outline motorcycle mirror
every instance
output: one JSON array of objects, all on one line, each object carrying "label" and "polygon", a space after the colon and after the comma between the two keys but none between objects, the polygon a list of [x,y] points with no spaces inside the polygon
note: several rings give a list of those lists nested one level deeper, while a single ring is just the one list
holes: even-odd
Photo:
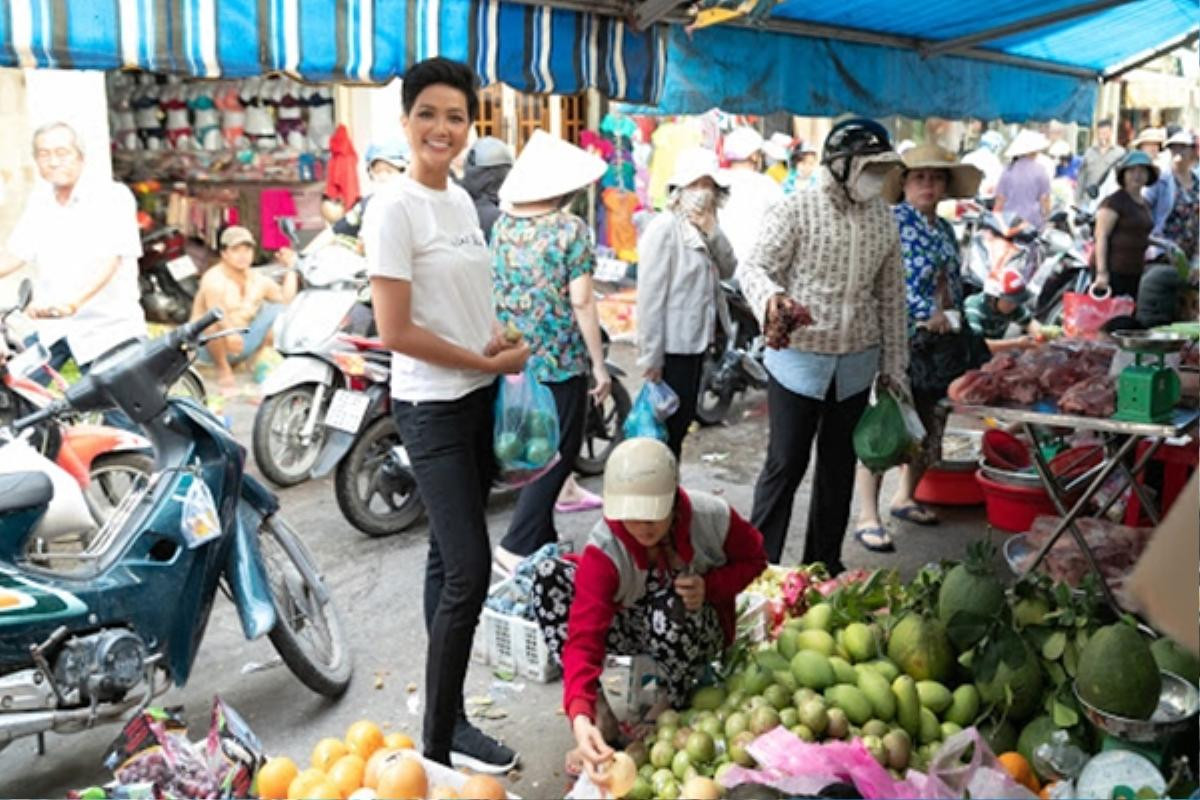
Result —
[{"label": "motorcycle mirror", "polygon": [[295,245],[298,241],[298,237],[296,225],[294,219],[290,217],[280,217],[277,221],[278,226],[288,239]]},{"label": "motorcycle mirror", "polygon": [[33,286],[32,282],[29,278],[25,278],[21,282],[18,288],[18,309],[24,311],[29,305],[32,300],[33,294]]}]

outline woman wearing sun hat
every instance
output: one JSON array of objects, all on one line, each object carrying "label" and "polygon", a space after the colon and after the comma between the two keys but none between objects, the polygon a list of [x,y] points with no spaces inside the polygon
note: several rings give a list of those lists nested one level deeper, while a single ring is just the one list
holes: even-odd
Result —
[{"label": "woman wearing sun hat", "polygon": [[1094,263],[1095,273],[1093,288],[1098,291],[1110,286],[1115,294],[1137,298],[1139,282],[1145,266],[1145,253],[1154,222],[1150,207],[1143,196],[1143,189],[1155,183],[1159,176],[1159,171],[1148,154],[1138,149],[1129,153],[1117,164],[1116,175],[1120,189],[1105,198],[1096,214]]},{"label": "woman wearing sun hat", "polygon": [[636,313],[639,345],[639,364],[647,380],[666,382],[680,398],[679,408],[666,422],[669,447],[678,459],[685,435],[694,418],[704,353],[715,335],[717,280],[731,278],[737,261],[732,246],[718,225],[717,211],[727,195],[730,180],[720,171],[715,153],[702,147],[680,151],[668,188],[670,193],[666,212],[657,216],[648,226],[639,242],[639,266]]},{"label": "woman wearing sun hat", "polygon": [[1023,128],[1004,153],[1010,162],[1002,174],[996,188],[994,211],[998,213],[1005,212],[1017,216],[1037,229],[1041,228],[1050,209],[1050,176],[1037,159],[1038,155],[1049,146],[1049,141],[1042,133]]},{"label": "woman wearing sun hat", "polygon": [[496,314],[502,324],[515,326],[530,346],[533,374],[554,393],[560,428],[559,463],[521,490],[507,534],[493,554],[499,566],[508,569],[546,544],[558,540],[553,517],[557,497],[571,471],[581,445],[588,390],[589,363],[594,385],[591,393],[602,401],[612,386],[605,366],[592,278],[596,258],[588,224],[565,210],[577,192],[599,179],[608,167],[602,159],[539,129],[527,143],[498,192],[502,211],[492,230],[491,246]]},{"label": "woman wearing sun hat", "polygon": [[[935,213],[939,202],[946,198],[972,198],[977,192],[983,176],[981,169],[957,161],[952,153],[931,143],[914,147],[902,154],[903,169],[888,174],[881,197],[892,205],[900,236],[901,254],[904,263],[910,343],[952,332],[952,316],[962,312],[963,294],[960,257],[953,227]],[[913,387],[914,405],[928,433],[919,457],[902,467],[902,475],[890,505],[892,517],[920,525],[938,524],[936,514],[915,501],[913,494],[926,468],[939,458],[946,413],[938,406],[942,397],[925,394]],[[867,549],[885,553],[895,549],[890,535],[879,517],[878,495],[882,477],[859,464],[855,485],[859,500],[859,513],[854,536]],[[910,364],[917,362],[918,354],[910,355]]]}]

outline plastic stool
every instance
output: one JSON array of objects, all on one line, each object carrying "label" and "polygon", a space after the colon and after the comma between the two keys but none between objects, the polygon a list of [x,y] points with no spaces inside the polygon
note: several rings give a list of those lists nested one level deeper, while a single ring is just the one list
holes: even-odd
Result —
[{"label": "plastic stool", "polygon": [[[1200,462],[1200,444],[1193,440],[1181,445],[1162,444],[1151,460],[1163,464],[1163,483],[1160,507],[1160,519],[1165,516]],[[1149,519],[1143,515],[1138,494],[1130,490],[1128,496],[1124,521],[1125,526],[1136,527],[1145,519],[1148,525]],[[1138,445],[1136,458],[1140,459],[1152,442],[1144,441]],[[1143,483],[1144,471],[1136,478],[1139,483]]]}]

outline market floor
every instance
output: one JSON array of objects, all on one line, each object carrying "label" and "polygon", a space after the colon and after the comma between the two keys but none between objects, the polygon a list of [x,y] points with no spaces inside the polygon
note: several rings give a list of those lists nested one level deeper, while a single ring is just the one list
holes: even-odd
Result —
[{"label": "market floor", "polygon": [[[388,731],[403,730],[419,738],[425,649],[420,597],[427,542],[423,524],[394,538],[371,539],[355,531],[337,512],[331,480],[314,481],[280,492],[284,510],[305,539],[323,569],[347,629],[355,659],[355,675],[347,695],[333,703],[310,693],[279,663],[268,641],[245,642],[231,604],[218,598],[190,683],[159,698],[160,705],[184,705],[193,740],[205,735],[213,695],[217,693],[245,717],[270,754],[287,754],[304,766],[315,743],[325,736],[341,737],[350,723],[361,718],[377,720]],[[467,687],[468,707],[484,714],[478,724],[520,751],[523,765],[511,782],[511,790],[526,798],[562,797],[568,783],[561,766],[571,738],[561,711],[561,683],[539,684],[520,678],[499,680],[487,666],[472,664]],[[686,487],[721,494],[747,516],[767,437],[764,394],[752,394],[735,405],[731,425],[699,430],[688,437],[684,447],[683,482]],[[119,728],[108,726],[71,737],[47,736],[45,755],[37,755],[35,739],[20,740],[0,752],[0,797],[64,797],[66,792],[110,779],[100,761]],[[895,533],[897,554],[868,553],[847,536],[844,559],[851,568],[896,567],[909,577],[927,562],[961,557],[968,543],[988,535],[981,509],[944,509],[942,525],[925,529],[906,524]],[[800,557],[810,483],[807,479],[797,494],[792,534],[785,552],[785,563],[794,563]],[[249,442],[255,405],[240,399],[225,407],[240,441]],[[494,543],[502,537],[513,509],[512,496],[494,496],[488,514]],[[558,517],[563,538],[581,539],[599,517],[596,511]],[[615,344],[613,356],[622,364],[633,361],[629,347]],[[600,492],[599,478],[583,481],[589,488]],[[881,496],[888,498],[893,488],[891,473]]]}]

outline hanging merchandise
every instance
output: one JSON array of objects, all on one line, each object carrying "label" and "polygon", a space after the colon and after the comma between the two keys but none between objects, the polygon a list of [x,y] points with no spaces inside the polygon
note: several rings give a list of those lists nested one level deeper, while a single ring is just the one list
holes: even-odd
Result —
[{"label": "hanging merchandise", "polygon": [[220,114],[215,105],[212,84],[200,84],[193,87],[188,104],[192,111],[194,123],[193,130],[194,142],[198,148],[208,151],[215,151],[221,149],[223,142],[221,131]]},{"label": "hanging merchandise", "polygon": [[634,211],[641,205],[637,193],[614,187],[603,190],[601,197],[601,203],[605,210],[607,246],[613,250],[619,259],[632,263],[637,261],[637,233],[633,217]]},{"label": "hanging merchandise", "polygon": [[276,129],[280,138],[292,149],[303,152],[308,149],[307,129],[303,116],[303,102],[300,96],[301,88],[297,82],[289,78],[279,79],[276,89],[277,95],[274,99],[277,117]]},{"label": "hanging merchandise", "polygon": [[667,123],[659,126],[652,136],[653,153],[650,163],[650,178],[649,193],[652,206],[661,210],[666,204],[668,192],[667,184],[674,172],[676,156],[680,151],[700,146],[702,136],[698,125],[688,121]]},{"label": "hanging merchandise", "polygon": [[304,101],[308,108],[308,134],[314,149],[327,152],[335,127],[332,92],[326,87],[311,87]]},{"label": "hanging merchandise", "polygon": [[248,143],[245,134],[246,114],[236,84],[227,83],[216,93],[214,101],[221,114],[221,128],[225,147],[231,149],[239,149]]},{"label": "hanging merchandise", "polygon": [[240,97],[242,103],[246,108],[246,116],[245,131],[254,147],[261,150],[273,148],[279,144],[279,138],[271,108],[275,84],[272,80],[253,77],[243,82]]},{"label": "hanging merchandise", "polygon": [[345,125],[339,125],[331,138],[330,147],[331,156],[329,162],[325,193],[325,197],[340,200],[344,208],[348,209],[356,203],[360,196],[358,181],[358,157]]},{"label": "hanging merchandise", "polygon": [[165,131],[162,125],[162,112],[158,88],[153,75],[141,75],[136,89],[130,101],[130,105],[134,112],[138,134],[143,148],[150,150],[156,150],[162,148]]},{"label": "hanging merchandise", "polygon": [[116,73],[110,84],[110,126],[114,148],[126,150],[136,150],[142,145],[138,133],[137,117],[131,105],[131,101],[137,86],[135,77],[128,73]]}]

